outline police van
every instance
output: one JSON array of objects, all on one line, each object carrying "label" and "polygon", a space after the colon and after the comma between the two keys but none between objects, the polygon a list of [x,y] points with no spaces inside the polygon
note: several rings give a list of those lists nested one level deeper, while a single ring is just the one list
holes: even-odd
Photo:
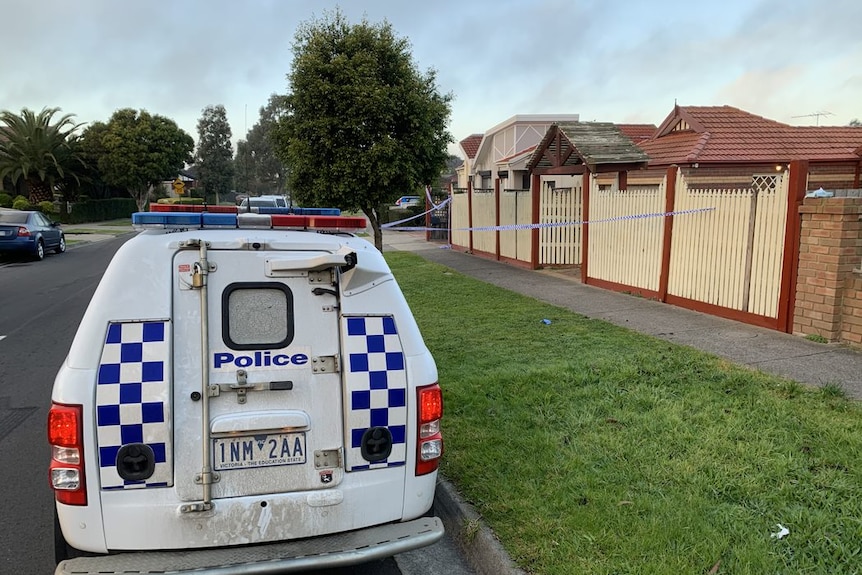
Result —
[{"label": "police van", "polygon": [[432,544],[443,535],[442,523],[430,513],[443,446],[440,428],[442,401],[436,367],[397,283],[378,249],[354,233],[365,228],[365,219],[325,211],[261,209],[264,213],[236,213],[236,207],[153,206],[157,211],[133,214],[133,224],[140,232],[120,248],[103,275],[55,381],[47,427],[52,456],[49,474],[56,501],[55,542],[58,573],[281,573],[364,562]]}]

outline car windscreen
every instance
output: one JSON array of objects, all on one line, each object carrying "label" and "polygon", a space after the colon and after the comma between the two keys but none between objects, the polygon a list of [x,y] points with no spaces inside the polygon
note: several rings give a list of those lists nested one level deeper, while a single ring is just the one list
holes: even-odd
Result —
[{"label": "car windscreen", "polygon": [[24,213],[4,212],[0,212],[0,224],[24,224],[27,222],[28,214]]}]

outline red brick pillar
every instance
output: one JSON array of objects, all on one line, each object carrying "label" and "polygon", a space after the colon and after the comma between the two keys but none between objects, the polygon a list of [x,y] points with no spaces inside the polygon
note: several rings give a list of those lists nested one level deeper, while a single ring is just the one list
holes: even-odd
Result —
[{"label": "red brick pillar", "polygon": [[862,224],[859,219],[862,212],[862,198],[806,198],[799,210],[801,221],[801,238],[793,328],[794,333],[807,335],[817,334],[831,341],[844,341],[858,344],[862,343],[862,282],[859,274],[853,271],[861,266],[862,250],[860,239]]}]

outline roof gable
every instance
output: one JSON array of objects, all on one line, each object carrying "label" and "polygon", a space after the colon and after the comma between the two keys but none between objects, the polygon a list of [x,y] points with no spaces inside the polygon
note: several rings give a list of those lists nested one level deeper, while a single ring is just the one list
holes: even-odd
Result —
[{"label": "roof gable", "polygon": [[553,124],[526,164],[528,170],[562,170],[584,166],[592,172],[607,171],[635,165],[645,165],[649,158],[646,153],[637,146],[613,123],[580,122]]},{"label": "roof gable", "polygon": [[482,134],[473,134],[460,141],[460,145],[465,154],[468,159],[473,159],[475,158],[481,143],[483,136]]}]

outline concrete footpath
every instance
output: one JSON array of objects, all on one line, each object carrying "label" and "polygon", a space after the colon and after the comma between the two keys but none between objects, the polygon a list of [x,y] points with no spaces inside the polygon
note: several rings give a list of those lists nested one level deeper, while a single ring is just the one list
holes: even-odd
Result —
[{"label": "concrete footpath", "polygon": [[[579,277],[564,271],[532,271],[452,250],[437,243],[427,243],[421,233],[384,231],[384,252],[395,250],[413,252],[427,260],[444,265],[467,276],[594,318],[675,343],[689,346],[724,358],[734,363],[815,386],[831,384],[840,386],[850,398],[862,399],[862,352],[841,345],[816,343],[803,338],[684,309],[650,300],[582,284]],[[488,574],[523,573],[516,568],[490,530],[482,523],[474,510],[460,498],[452,485],[444,482],[437,489],[436,512],[476,573]]]}]

